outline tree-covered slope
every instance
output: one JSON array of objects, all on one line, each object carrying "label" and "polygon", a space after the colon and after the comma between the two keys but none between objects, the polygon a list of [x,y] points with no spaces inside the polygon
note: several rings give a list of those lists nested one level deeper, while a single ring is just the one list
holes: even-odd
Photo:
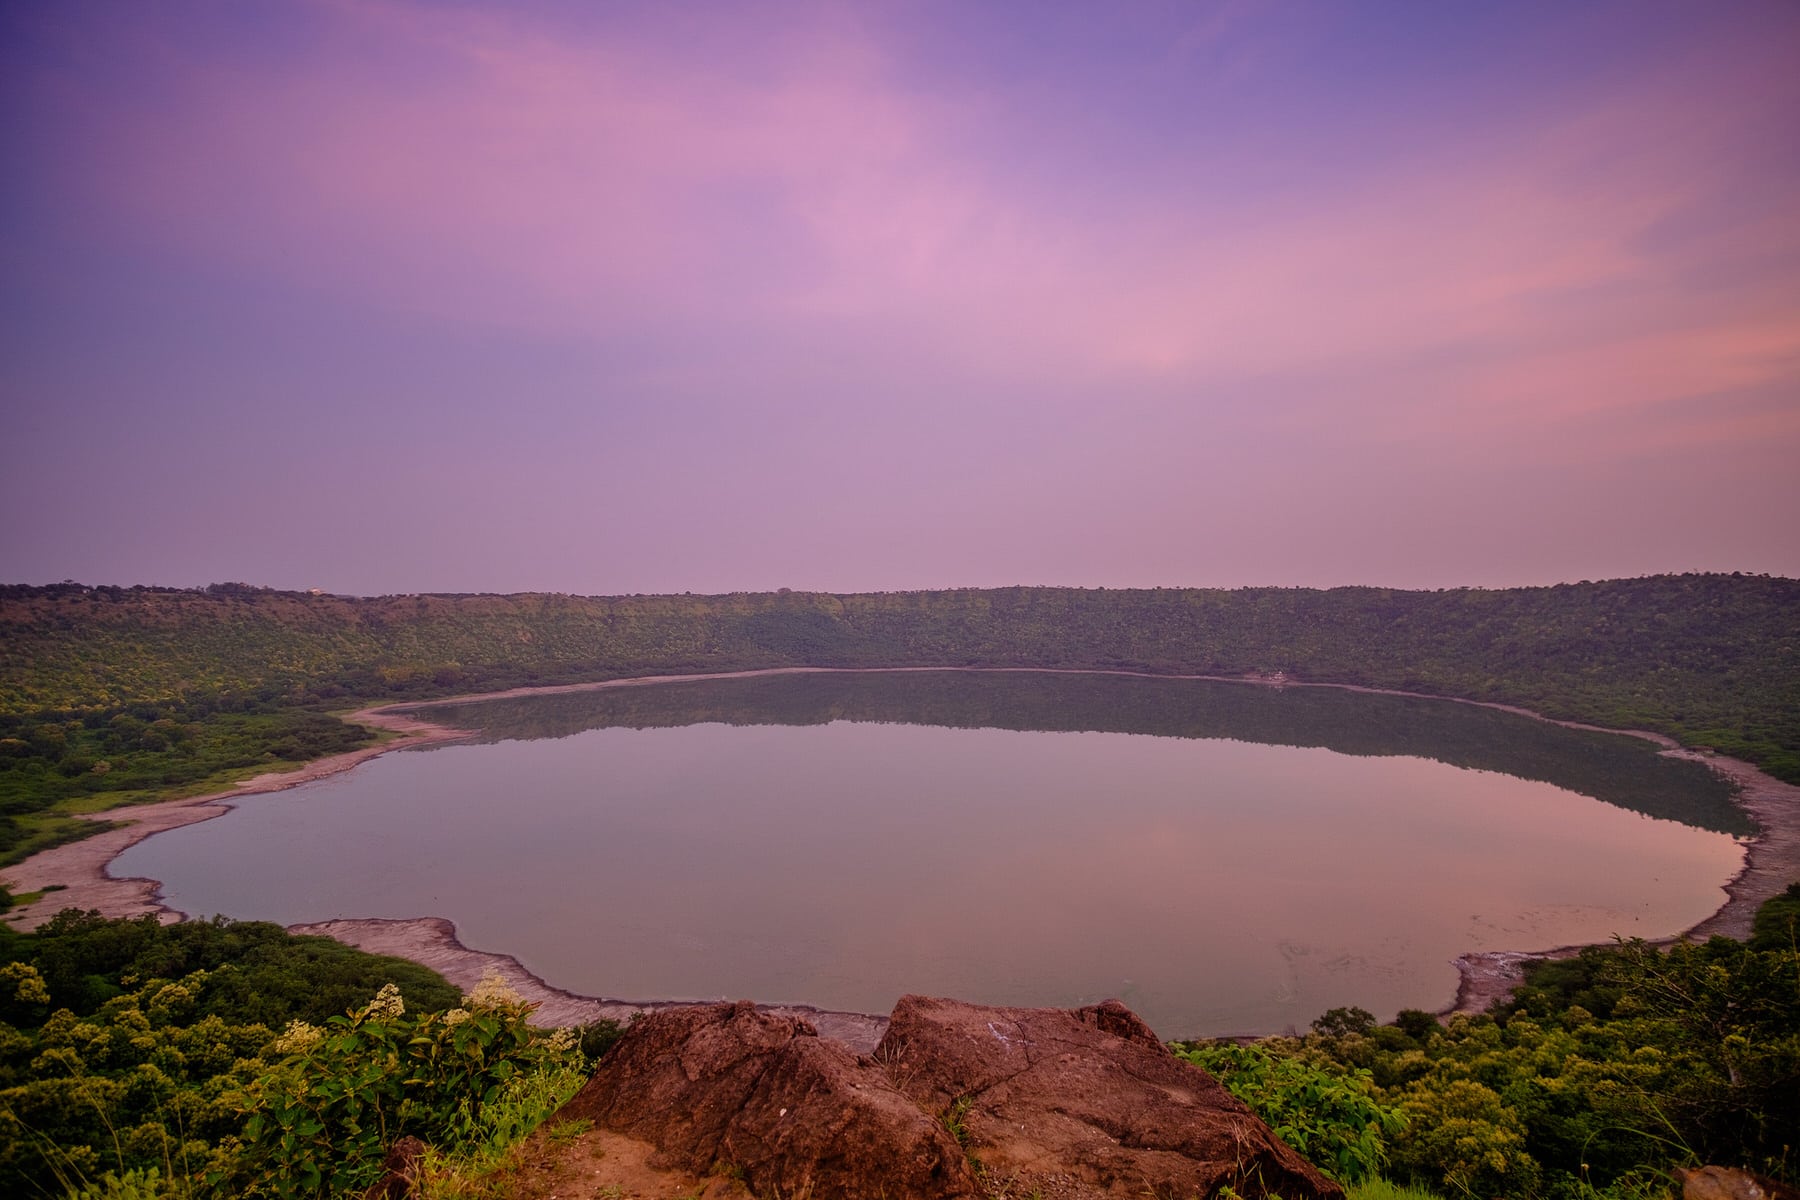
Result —
[{"label": "tree-covered slope", "polygon": [[849,666],[962,665],[1126,668],[1165,673],[1283,672],[1297,680],[1360,684],[1511,703],[1610,726],[1656,729],[1756,761],[1784,778],[1800,781],[1800,581],[1756,576],[1688,575],[1520,589],[1413,592],[1379,589],[1101,590],[1033,588],[841,595],[798,593],[590,598],[539,594],[344,598],[221,585],[204,591],[62,586],[0,588],[0,711],[16,722],[45,713],[74,715],[235,695],[286,704],[436,695],[482,688],[659,673],[796,665]]}]

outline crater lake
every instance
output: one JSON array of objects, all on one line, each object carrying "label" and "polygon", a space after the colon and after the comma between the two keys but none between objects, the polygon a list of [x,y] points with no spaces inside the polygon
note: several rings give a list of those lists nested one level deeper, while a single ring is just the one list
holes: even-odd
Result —
[{"label": "crater lake", "polygon": [[342,917],[448,917],[468,947],[512,954],[550,984],[581,994],[637,1000],[742,998],[882,1014],[907,991],[988,1003],[1069,1006],[1120,997],[1166,1038],[1300,1029],[1327,1008],[1357,1004],[1386,1019],[1402,1008],[1442,1009],[1456,993],[1456,955],[1677,934],[1718,909],[1752,827],[1712,771],[1629,735],[1576,730],[1476,705],[1333,689],[1104,674],[1009,671],[812,672],[637,685],[417,708],[423,719],[476,731],[468,741],[381,756],[346,774],[242,801],[230,816],[150,837],[116,859],[110,873],[162,880],[164,902],[183,913],[302,923]]}]

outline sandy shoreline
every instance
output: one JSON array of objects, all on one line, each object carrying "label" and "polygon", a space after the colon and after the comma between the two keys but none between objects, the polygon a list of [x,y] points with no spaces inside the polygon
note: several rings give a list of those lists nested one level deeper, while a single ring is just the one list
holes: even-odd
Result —
[{"label": "sandy shoreline", "polygon": [[[86,819],[119,823],[119,827],[72,844],[51,848],[1,872],[0,879],[17,894],[64,885],[5,917],[20,929],[32,929],[64,908],[94,909],[113,917],[155,913],[168,922],[183,917],[160,902],[160,881],[110,876],[106,868],[123,850],[156,833],[225,814],[237,797],[283,790],[344,771],[389,750],[426,746],[475,736],[469,731],[428,723],[409,715],[418,709],[550,694],[784,674],[961,671],[1054,674],[1092,674],[1259,684],[1278,687],[1316,687],[1472,704],[1575,729],[1627,734],[1656,742],[1667,755],[1701,761],[1740,787],[1736,800],[1760,828],[1746,845],[1744,866],[1724,887],[1728,900],[1711,916],[1668,941],[1720,935],[1746,937],[1758,906],[1800,876],[1800,787],[1786,784],[1741,761],[1684,749],[1665,735],[1553,719],[1517,706],[1355,685],[1299,682],[1280,678],[1156,674],[1123,670],[952,667],[844,668],[796,667],[719,673],[645,677],[502,691],[370,707],[345,719],[401,735],[383,744],[311,762],[293,771],[256,776],[228,792],[94,813]],[[404,920],[337,920],[292,927],[294,933],[320,933],[361,948],[422,963],[467,990],[489,969],[497,969],[520,994],[540,1005],[537,1020],[550,1025],[578,1024],[603,1017],[622,1019],[637,1011],[676,1005],[674,1001],[631,1002],[575,995],[550,986],[511,956],[472,950],[458,942],[453,924],[437,916]],[[1519,983],[1526,962],[1576,954],[1578,947],[1471,953],[1454,960],[1461,979],[1456,995],[1439,1014],[1480,1013]],[[832,1012],[800,1006],[772,1007],[768,1010],[807,1016],[825,1035],[872,1047],[887,1019],[883,1016]]]},{"label": "sandy shoreline", "polygon": [[[1756,822],[1760,832],[1745,845],[1745,866],[1724,887],[1728,901],[1709,917],[1672,938],[1650,939],[1653,946],[1723,936],[1741,940],[1748,938],[1757,908],[1800,878],[1800,787],[1776,780],[1746,762],[1687,750],[1665,736],[1639,731],[1626,731],[1662,744],[1666,755],[1702,762],[1737,785],[1740,790],[1733,800]],[[1494,1001],[1505,998],[1522,980],[1525,966],[1532,961],[1573,957],[1583,946],[1565,946],[1536,951],[1508,951],[1464,954],[1455,961],[1461,979],[1456,997],[1439,1015],[1483,1013]],[[1569,722],[1554,722],[1575,728],[1598,729]]]},{"label": "sandy shoreline", "polygon": [[[636,1002],[580,995],[549,985],[512,956],[469,949],[458,940],[454,923],[440,917],[407,919],[342,919],[289,926],[289,932],[304,935],[322,935],[370,952],[402,958],[429,967],[467,993],[490,971],[495,971],[522,998],[539,1006],[533,1015],[534,1023],[554,1027],[580,1025],[599,1019],[628,1020],[634,1013],[686,1006],[693,1001],[660,1000]],[[804,1017],[824,1036],[838,1038],[863,1054],[872,1051],[888,1025],[886,1016],[825,1010],[805,1005],[757,1005],[762,1012]]]}]

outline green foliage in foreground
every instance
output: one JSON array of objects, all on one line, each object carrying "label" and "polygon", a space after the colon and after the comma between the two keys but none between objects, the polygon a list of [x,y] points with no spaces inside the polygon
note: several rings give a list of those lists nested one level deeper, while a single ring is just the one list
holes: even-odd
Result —
[{"label": "green foliage in foreground", "polygon": [[[459,992],[430,969],[402,959],[372,955],[326,937],[295,936],[274,923],[220,919],[161,924],[154,915],[114,920],[68,908],[29,936],[0,927],[0,949],[6,958],[34,966],[60,1007],[84,1017],[144,979],[177,979],[197,971],[213,972],[203,993],[195,998],[194,1015],[278,1028],[290,1020],[321,1022],[367,1000],[384,983],[396,983],[416,1010],[435,1010],[454,1006]],[[0,1017],[13,1020],[0,1006]]]},{"label": "green foliage in foreground", "polygon": [[1377,1177],[1386,1162],[1386,1144],[1406,1127],[1399,1110],[1379,1103],[1367,1069],[1325,1067],[1300,1057],[1275,1054],[1262,1047],[1217,1043],[1177,1049],[1177,1056],[1208,1070],[1236,1096],[1259,1114],[1289,1146],[1326,1173],[1343,1182],[1359,1182]]},{"label": "green foliage in foreground", "polygon": [[462,1154],[492,1142],[495,1134],[491,1114],[524,1094],[543,1095],[546,1079],[579,1080],[583,1063],[577,1032],[568,1029],[546,1037],[526,1023],[532,1008],[499,988],[480,989],[448,1012],[408,1015],[398,990],[389,985],[367,1006],[317,1027],[295,1022],[275,1045],[287,1057],[256,1082],[252,1113],[245,1127],[238,1193],[287,1199],[355,1194],[376,1181],[385,1150],[398,1138],[415,1135],[443,1153]]},{"label": "green foliage in foreground", "polygon": [[[224,922],[169,926],[67,913],[37,935],[5,935],[0,991],[0,1194],[126,1198],[240,1195],[308,1197],[360,1190],[375,1178],[383,1146],[409,1132],[433,1143],[431,1166],[450,1193],[476,1194],[511,1146],[579,1087],[588,1060],[619,1034],[618,1026],[552,1035],[526,1026],[527,1008],[490,984],[457,1001],[442,982],[392,986],[398,964],[339,947],[341,962],[270,926]],[[1663,952],[1636,941],[1535,968],[1512,1002],[1488,1016],[1455,1018],[1446,1026],[1412,1011],[1383,1026],[1359,1008],[1332,1009],[1307,1037],[1177,1046],[1182,1056],[1208,1068],[1312,1161],[1346,1181],[1359,1200],[1394,1200],[1396,1184],[1454,1198],[1506,1196],[1522,1200],[1648,1200],[1669,1195],[1668,1168],[1714,1162],[1793,1181],[1800,1116],[1800,883],[1763,907],[1748,943],[1720,938]],[[363,990],[348,1012],[321,1013],[312,977]]]},{"label": "green foliage in foreground", "polygon": [[299,1197],[359,1191],[373,1181],[386,1145],[409,1133],[430,1141],[439,1173],[491,1169],[512,1144],[561,1105],[584,1080],[587,1055],[602,1053],[621,1032],[613,1021],[553,1035],[527,1026],[530,1009],[492,980],[464,997],[428,969],[258,922],[188,922],[164,927],[152,917],[116,921],[68,909],[32,935],[0,932],[0,1196],[92,1196],[95,1200],[248,1195]]},{"label": "green foliage in foreground", "polygon": [[[268,1027],[193,1015],[207,993],[212,973],[199,971],[174,979],[152,979],[119,994],[85,1017],[57,1008],[37,1028],[0,1027],[0,1066],[10,1085],[0,1090],[0,1191],[13,1196],[53,1195],[100,1179],[106,1171],[158,1170],[164,1178],[200,1179],[225,1173],[234,1161],[237,1136],[255,1081],[267,1066],[262,1056],[272,1036]],[[49,1008],[53,996],[28,964],[10,963],[0,981],[12,1011]]]},{"label": "green foliage in foreground", "polygon": [[1442,1200],[1437,1193],[1415,1185],[1397,1184],[1382,1178],[1375,1178],[1348,1185],[1346,1190],[1347,1200]]},{"label": "green foliage in foreground", "polygon": [[[1306,1038],[1265,1040],[1249,1048],[1200,1043],[1184,1049],[1274,1125],[1294,1128],[1305,1143],[1330,1147],[1313,1160],[1349,1181],[1374,1171],[1460,1196],[1564,1200],[1668,1195],[1668,1168],[1709,1163],[1743,1167],[1790,1182],[1800,1173],[1800,941],[1795,932],[1800,883],[1763,907],[1750,943],[1721,938],[1660,951],[1640,941],[1588,950],[1571,962],[1539,964],[1513,999],[1490,1016],[1455,1018],[1444,1028],[1406,1013],[1395,1025],[1373,1027],[1354,1019],[1357,1010],[1335,1010]],[[1354,1105],[1369,1105],[1375,1115],[1358,1128]],[[1592,998],[1600,1013],[1577,1001]]]}]

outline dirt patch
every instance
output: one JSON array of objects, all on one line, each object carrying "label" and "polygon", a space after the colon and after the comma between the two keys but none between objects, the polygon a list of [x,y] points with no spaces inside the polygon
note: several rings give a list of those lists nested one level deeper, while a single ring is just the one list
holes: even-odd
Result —
[{"label": "dirt patch", "polygon": [[697,1176],[687,1172],[650,1165],[657,1148],[650,1143],[605,1129],[589,1129],[572,1135],[568,1125],[559,1130],[543,1129],[526,1141],[517,1164],[505,1172],[506,1193],[520,1200],[551,1198],[571,1200],[752,1200],[752,1195],[741,1182],[726,1175]]},{"label": "dirt patch", "polygon": [[1563,947],[1552,950],[1528,952],[1505,951],[1469,953],[1453,960],[1460,977],[1458,990],[1450,1005],[1440,1010],[1437,1015],[1442,1018],[1458,1015],[1478,1015],[1484,1013],[1494,1004],[1509,997],[1514,989],[1523,982],[1526,965],[1533,962],[1570,957],[1578,953],[1581,947]]}]

